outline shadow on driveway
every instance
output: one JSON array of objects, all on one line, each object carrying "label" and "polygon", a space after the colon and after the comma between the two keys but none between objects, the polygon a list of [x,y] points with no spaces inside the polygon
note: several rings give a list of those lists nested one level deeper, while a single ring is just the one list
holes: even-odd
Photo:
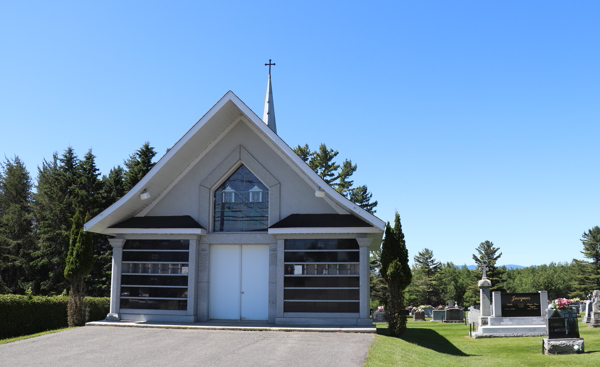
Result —
[{"label": "shadow on driveway", "polygon": [[[432,350],[436,352],[456,356],[467,357],[471,355],[466,354],[456,347],[447,339],[437,332],[431,329],[411,328],[407,328],[406,332],[399,338],[405,341]],[[377,328],[377,334],[389,336],[388,329],[386,328]]]}]

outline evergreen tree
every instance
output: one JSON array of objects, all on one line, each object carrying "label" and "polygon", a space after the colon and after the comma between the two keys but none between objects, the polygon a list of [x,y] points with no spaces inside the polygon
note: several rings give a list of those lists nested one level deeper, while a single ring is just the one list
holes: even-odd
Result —
[{"label": "evergreen tree", "polygon": [[124,179],[124,186],[126,192],[130,191],[155,165],[152,161],[157,154],[154,148],[150,146],[150,142],[145,142],[142,147],[129,157],[129,159],[125,161],[126,171]]},{"label": "evergreen tree", "polygon": [[378,201],[371,201],[372,195],[368,190],[367,185],[363,185],[349,190],[349,200],[359,205],[363,209],[372,214],[376,212],[374,209],[378,204]]},{"label": "evergreen tree", "polygon": [[84,222],[79,210],[78,210],[72,220],[72,226],[69,237],[69,248],[64,271],[64,277],[70,281],[71,287],[68,304],[68,325],[71,327],[84,325],[87,318],[87,307],[85,301],[85,278],[91,271],[93,264],[93,245],[91,233],[85,232],[83,228]]},{"label": "evergreen tree", "polygon": [[103,209],[107,208],[118,200],[125,195],[126,192],[124,184],[124,170],[120,165],[111,169],[108,176],[103,177],[102,182],[102,207]]},{"label": "evergreen tree", "polygon": [[404,312],[404,292],[407,286],[411,283],[412,275],[408,262],[408,251],[406,247],[405,240],[401,225],[400,216],[396,211],[394,229],[387,223],[381,256],[381,274],[388,286],[388,296],[385,300],[385,311],[388,322],[388,330],[391,336],[400,337],[406,329],[406,316]]},{"label": "evergreen tree", "polygon": [[414,257],[415,267],[415,271],[422,273],[423,277],[418,277],[420,281],[418,285],[420,291],[425,291],[425,300],[424,304],[431,305],[435,305],[443,302],[441,298],[440,291],[436,277],[442,268],[441,262],[436,261],[431,250],[426,248]]},{"label": "evergreen tree", "polygon": [[89,213],[93,216],[99,213],[102,209],[102,195],[103,191],[102,182],[99,177],[100,175],[98,168],[96,166],[95,157],[90,149],[79,163],[77,167],[77,171],[74,194],[75,194],[76,208],[85,213]]},{"label": "evergreen tree", "polygon": [[79,161],[73,149],[69,146],[60,158],[55,153],[51,162],[44,160],[42,168],[38,168],[37,190],[34,196],[34,219],[38,240],[37,247],[32,264],[36,270],[38,281],[35,285],[35,291],[44,294],[60,294],[69,286],[63,275],[65,260],[69,244],[69,229],[78,204],[77,185],[79,177]]},{"label": "evergreen tree", "polygon": [[434,258],[433,254],[434,253],[430,250],[426,248],[417,254],[414,258],[415,266],[423,271],[427,277],[432,277],[438,273],[442,268],[442,264]]},{"label": "evergreen tree", "polygon": [[600,289],[600,226],[596,226],[591,229],[583,233],[581,240],[583,247],[582,255],[592,261],[578,260],[573,260],[575,267],[575,280],[572,284],[573,288],[574,288],[570,295],[582,298],[587,298],[587,295],[593,292],[593,290]]},{"label": "evergreen tree", "polygon": [[0,293],[22,293],[31,286],[29,282],[33,277],[30,265],[35,242],[32,226],[31,195],[32,185],[28,170],[18,156],[11,160],[7,158],[5,163],[0,165],[0,289]]},{"label": "evergreen tree", "polygon": [[371,202],[372,196],[366,185],[353,188],[354,182],[351,177],[357,169],[357,165],[353,164],[351,160],[346,159],[341,166],[333,160],[338,156],[339,152],[328,148],[325,144],[321,144],[318,151],[312,151],[307,144],[303,146],[298,145],[294,150],[299,157],[329,185],[342,195],[358,205],[369,213],[374,214],[378,201]]},{"label": "evergreen tree", "polygon": [[380,272],[381,266],[381,250],[380,250],[370,252],[370,288],[371,298],[372,302],[378,306],[383,305],[387,296],[388,292],[387,284],[383,279]]},{"label": "evergreen tree", "polygon": [[492,283],[491,291],[503,291],[502,277],[504,270],[496,266],[497,260],[501,257],[502,253],[497,254],[499,248],[494,247],[493,242],[487,240],[480,243],[476,250],[479,254],[473,254],[472,256],[477,265],[478,270],[483,274],[482,268],[484,263],[487,263],[488,268],[487,277]]},{"label": "evergreen tree", "polygon": [[[357,165],[353,165],[351,160],[345,159],[341,171],[339,174],[338,182],[333,186],[336,190],[339,193],[346,197],[355,190],[351,190],[354,183],[350,178],[354,173],[357,169]],[[366,186],[363,187],[366,189]]]}]

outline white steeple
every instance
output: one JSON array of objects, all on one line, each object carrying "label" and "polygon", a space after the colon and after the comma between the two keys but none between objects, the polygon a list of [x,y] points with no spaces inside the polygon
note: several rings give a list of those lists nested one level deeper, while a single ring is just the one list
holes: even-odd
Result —
[{"label": "white steeple", "polygon": [[272,90],[271,71],[271,66],[276,64],[271,62],[271,59],[269,59],[269,63],[266,63],[269,67],[268,83],[265,97],[265,101],[263,119],[264,123],[268,125],[268,126],[273,132],[277,133],[275,114],[273,94]]}]

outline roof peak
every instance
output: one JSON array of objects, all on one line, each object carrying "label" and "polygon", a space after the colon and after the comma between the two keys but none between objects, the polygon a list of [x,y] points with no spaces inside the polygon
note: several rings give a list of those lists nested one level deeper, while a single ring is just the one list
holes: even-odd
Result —
[{"label": "roof peak", "polygon": [[277,129],[276,124],[274,103],[272,87],[271,66],[276,64],[271,62],[271,59],[269,59],[269,63],[264,64],[269,67],[267,90],[265,95],[265,99],[263,119],[264,123],[274,132],[277,134]]}]

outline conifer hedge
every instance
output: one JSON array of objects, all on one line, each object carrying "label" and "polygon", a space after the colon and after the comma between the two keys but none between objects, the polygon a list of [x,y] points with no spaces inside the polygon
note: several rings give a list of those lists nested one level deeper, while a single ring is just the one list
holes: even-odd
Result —
[{"label": "conifer hedge", "polygon": [[[67,313],[68,297],[64,296],[44,297],[46,296],[35,296],[31,297],[19,295],[0,295],[0,339],[32,334],[45,331],[67,327]],[[103,320],[109,311],[109,306],[110,298],[106,297],[85,297],[89,308],[89,314],[88,321]]]}]

